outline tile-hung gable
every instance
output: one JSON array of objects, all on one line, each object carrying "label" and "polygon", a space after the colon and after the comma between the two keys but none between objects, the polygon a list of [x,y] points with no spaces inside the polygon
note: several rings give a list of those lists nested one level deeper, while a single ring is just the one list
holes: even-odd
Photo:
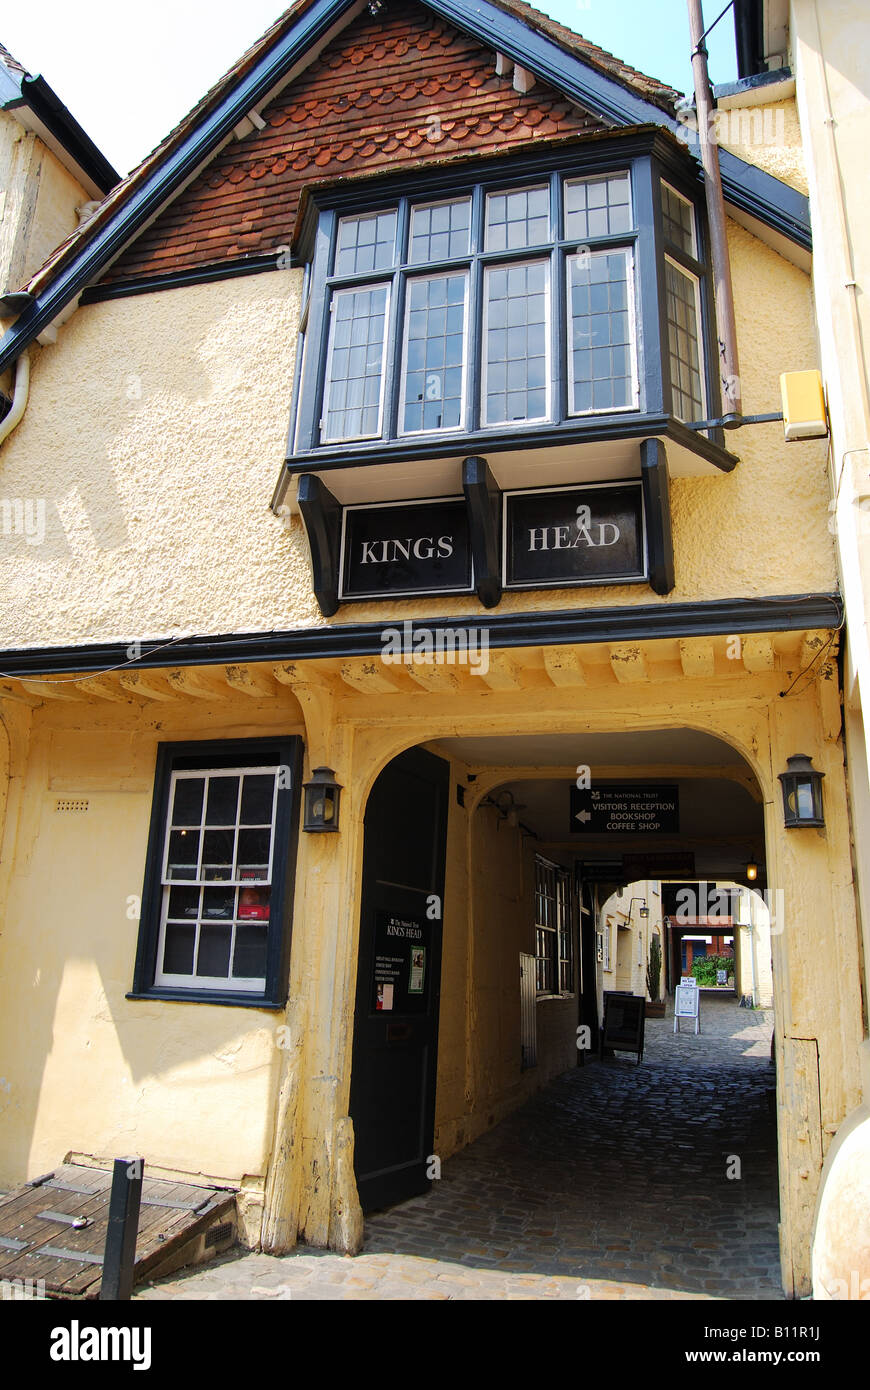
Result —
[{"label": "tile-hung gable", "polygon": [[422,4],[396,6],[374,19],[365,9],[298,79],[261,112],[264,128],[224,147],[204,171],[110,268],[106,281],[163,273],[228,258],[268,253],[291,239],[301,190],[311,181],[392,169],[411,169],[434,159],[509,151],[528,142],[589,133],[606,128],[602,121],[540,82],[525,94],[513,88],[513,66],[498,76],[492,50],[437,18]]},{"label": "tile-hung gable", "polygon": [[[25,287],[32,299],[0,344],[0,371],[15,361],[24,347],[67,311],[84,289],[108,278],[110,265],[202,174],[234,134],[245,138],[263,119],[261,112],[291,80],[305,73],[321,52],[368,8],[359,0],[303,0],[285,13],[136,169],[113,190],[86,225],[63,243]],[[394,21],[418,8],[432,13],[495,53],[535,75],[541,99],[542,83],[574,100],[576,120],[588,111],[610,127],[648,122],[676,132],[675,91],[651,79],[517,0],[485,0],[471,9],[452,0],[434,0],[426,6],[394,6],[378,16],[385,33]],[[726,197],[765,239],[770,231],[779,247],[793,245],[804,255],[810,244],[807,200],[779,180],[723,151],[721,157]],[[220,229],[213,225],[204,229],[194,266],[218,263],[236,269],[238,260],[219,246]],[[274,167],[261,175],[261,192],[279,175]],[[242,167],[234,168],[232,187],[242,186],[247,174]],[[252,270],[267,268],[262,259],[248,250]],[[425,62],[426,54],[409,49],[406,57]],[[269,257],[275,245],[269,237]]]}]

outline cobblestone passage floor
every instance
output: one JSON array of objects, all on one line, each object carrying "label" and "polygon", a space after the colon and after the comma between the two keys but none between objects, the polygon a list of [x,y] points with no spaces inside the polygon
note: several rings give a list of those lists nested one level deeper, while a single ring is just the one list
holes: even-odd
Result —
[{"label": "cobblestone passage floor", "polygon": [[731,998],[702,1000],[702,1034],[673,1034],[673,1019],[649,1020],[643,1065],[624,1055],[566,1072],[521,1109],[444,1164],[443,1175],[428,1194],[368,1218],[364,1252],[353,1259],[303,1248],[292,1256],[237,1255],[137,1291],[136,1298],[449,1299],[781,1299],[777,1236],[778,1206],[773,1068],[769,1061],[772,1013],[742,1010]]}]

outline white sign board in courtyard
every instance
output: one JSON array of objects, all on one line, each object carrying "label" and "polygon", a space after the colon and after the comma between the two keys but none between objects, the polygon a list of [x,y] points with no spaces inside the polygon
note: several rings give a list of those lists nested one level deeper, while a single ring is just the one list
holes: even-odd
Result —
[{"label": "white sign board in courtyard", "polygon": [[694,1020],[695,1026],[694,1031],[697,1035],[700,1031],[699,1007],[700,1001],[700,991],[694,978],[690,981],[684,977],[676,990],[674,1014],[674,1032],[679,1032],[679,1022],[681,1018],[689,1018]]}]

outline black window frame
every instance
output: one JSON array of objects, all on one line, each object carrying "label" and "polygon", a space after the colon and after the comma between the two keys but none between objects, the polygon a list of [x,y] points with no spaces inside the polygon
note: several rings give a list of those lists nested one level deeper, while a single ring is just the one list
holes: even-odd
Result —
[{"label": "black window frame", "polygon": [[[704,364],[702,383],[704,418],[716,418],[720,405],[712,279],[703,192],[692,157],[662,131],[640,131],[479,162],[448,170],[443,167],[309,188],[297,245],[307,267],[300,324],[300,355],[291,413],[287,460],[291,471],[345,467],[522,447],[532,449],[588,439],[644,437],[676,415],[672,407],[667,316],[666,256],[676,260],[698,279]],[[487,252],[474,243],[470,254],[432,262],[410,262],[410,251],[390,269],[337,278],[332,274],[340,219],[398,209],[398,243],[408,245],[411,208],[416,205],[471,197],[473,226],[483,231],[486,194],[520,189],[549,181],[552,239],[542,246]],[[484,266],[548,258],[550,262],[552,409],[549,421],[482,425],[481,386],[483,352]],[[567,267],[571,251],[585,245],[595,250],[632,248],[637,406],[569,415],[568,384],[569,369]],[[404,434],[400,428],[405,287],[410,278],[436,275],[470,266],[466,420],[459,429]],[[335,288],[388,282],[391,286],[384,363],[384,402],[381,434],[367,439],[324,440],[320,425],[324,416],[330,297]],[[582,240],[564,237],[562,196],[566,181],[629,173],[633,230]],[[697,257],[690,257],[666,236],[661,191],[663,180],[693,206]],[[711,430],[697,442],[723,445],[722,430]]]},{"label": "black window frame", "polygon": [[[289,991],[289,968],[302,775],[303,742],[300,736],[279,735],[275,737],[167,742],[158,743],[133,983],[126,999],[155,999],[268,1009],[284,1008]],[[279,777],[273,827],[270,915],[267,935],[265,985],[262,992],[212,988],[192,983],[190,987],[156,984],[163,892],[162,873],[173,772],[182,771],[219,771],[230,768],[266,766],[288,767],[290,785],[283,788]]]}]

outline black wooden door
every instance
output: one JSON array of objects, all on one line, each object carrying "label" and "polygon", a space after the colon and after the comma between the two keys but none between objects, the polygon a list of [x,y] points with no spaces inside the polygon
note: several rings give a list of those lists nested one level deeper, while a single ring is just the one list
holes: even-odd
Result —
[{"label": "black wooden door", "polygon": [[379,1209],[428,1190],[427,1168],[433,1145],[445,852],[449,775],[448,763],[419,748],[402,753],[382,771],[370,794],[365,819],[362,905],[350,1105],[355,1135],[355,1169],[363,1211]]}]

